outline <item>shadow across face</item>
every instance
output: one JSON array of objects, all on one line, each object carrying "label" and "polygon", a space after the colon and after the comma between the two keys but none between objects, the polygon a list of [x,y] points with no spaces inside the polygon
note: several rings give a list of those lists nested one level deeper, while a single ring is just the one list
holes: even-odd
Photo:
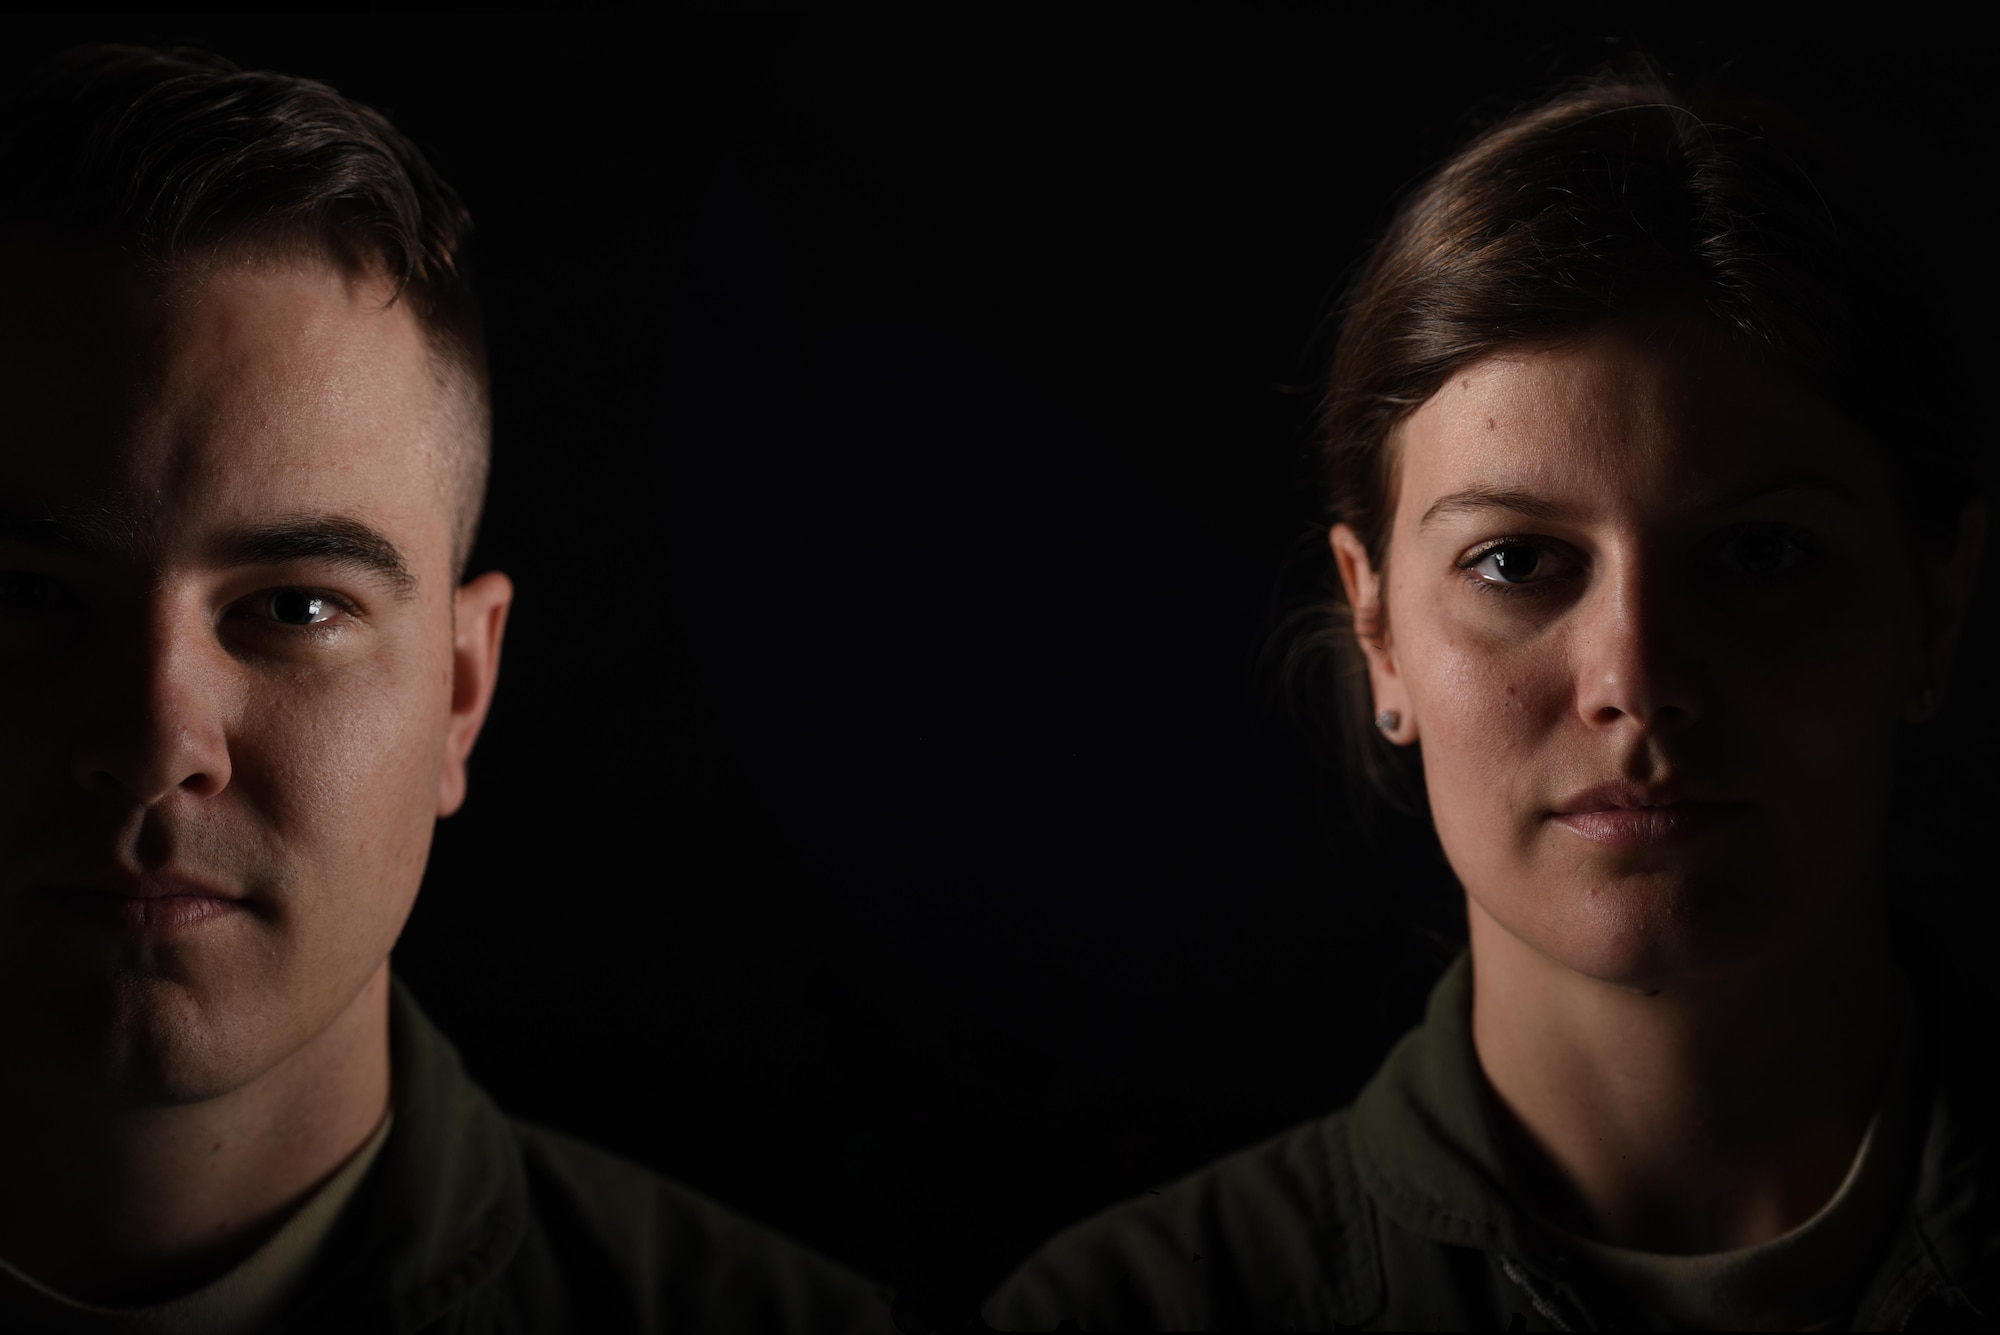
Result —
[{"label": "shadow across face", "polygon": [[1627,319],[1560,346],[1507,350],[1463,370],[1406,422],[1397,441],[1400,482],[1383,591],[1385,647],[1370,654],[1378,691],[1421,749],[1432,817],[1473,908],[1539,952],[1589,976],[1643,986],[1730,969],[1850,916],[1877,889],[1898,722],[1920,714],[1948,659],[1880,449],[1820,397],[1753,349],[1677,311]]},{"label": "shadow across face", "polygon": [[417,890],[435,818],[456,806],[463,782],[450,760],[454,697],[450,492],[439,466],[441,433],[449,428],[422,329],[382,280],[321,265],[241,258],[168,279],[143,274],[107,252],[14,247],[0,260],[0,732],[0,1014],[0,1067],[11,1093],[139,1106],[209,1098],[255,1080],[321,1033],[383,967]]}]

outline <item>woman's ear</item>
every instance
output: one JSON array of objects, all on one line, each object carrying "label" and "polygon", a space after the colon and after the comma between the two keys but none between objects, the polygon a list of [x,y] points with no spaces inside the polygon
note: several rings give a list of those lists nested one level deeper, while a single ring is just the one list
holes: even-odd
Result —
[{"label": "woman's ear", "polygon": [[1919,686],[1919,697],[1908,712],[1915,721],[1935,714],[1949,679],[1961,633],[1978,580],[1989,524],[1989,509],[1985,498],[1974,496],[1961,508],[1956,545],[1948,557],[1923,562],[1920,573],[1925,582],[1925,681]]},{"label": "woman's ear", "polygon": [[1351,611],[1353,631],[1367,661],[1377,728],[1393,743],[1404,746],[1417,739],[1418,728],[1399,671],[1387,617],[1382,573],[1376,569],[1364,543],[1350,526],[1343,523],[1331,527],[1329,539]]}]

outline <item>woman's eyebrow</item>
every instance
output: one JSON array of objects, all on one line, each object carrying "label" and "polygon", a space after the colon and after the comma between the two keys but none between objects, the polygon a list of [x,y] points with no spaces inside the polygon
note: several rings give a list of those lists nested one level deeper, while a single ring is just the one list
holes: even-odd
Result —
[{"label": "woman's eyebrow", "polygon": [[[1473,487],[1450,493],[1433,502],[1419,521],[1419,529],[1453,515],[1501,510],[1552,523],[1573,516],[1572,507],[1528,491],[1503,487]],[[1852,505],[1858,503],[1852,488],[1836,480],[1822,477],[1792,477],[1760,481],[1709,503],[1707,508],[1733,508],[1793,492],[1807,491],[1825,494]]]},{"label": "woman's eyebrow", "polygon": [[1794,491],[1814,491],[1830,495],[1851,505],[1858,504],[1858,499],[1852,487],[1833,479],[1813,476],[1764,481],[1747,487],[1738,492],[1722,499],[1719,504],[1724,507],[1740,506]]},{"label": "woman's eyebrow", "polygon": [[1539,520],[1552,521],[1561,519],[1571,513],[1569,507],[1528,491],[1501,487],[1474,487],[1450,493],[1433,502],[1419,521],[1420,530],[1437,520],[1455,515],[1493,510],[1505,510]]}]

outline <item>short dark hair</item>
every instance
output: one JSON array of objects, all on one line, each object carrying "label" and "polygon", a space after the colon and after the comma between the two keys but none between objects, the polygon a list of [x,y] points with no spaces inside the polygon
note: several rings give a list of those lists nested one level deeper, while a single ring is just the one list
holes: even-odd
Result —
[{"label": "short dark hair", "polygon": [[[1601,74],[1502,119],[1450,157],[1409,194],[1345,294],[1322,402],[1318,453],[1326,522],[1349,524],[1382,570],[1397,482],[1395,429],[1459,369],[1510,344],[1560,341],[1661,299],[1692,302],[1722,329],[1771,351],[1872,436],[1885,453],[1913,539],[1936,549],[1954,546],[1961,507],[1979,487],[1962,350],[1907,251],[1893,240],[1864,182],[1837,150],[1783,109],[1744,98],[1679,90],[1649,69]],[[1371,724],[1367,670],[1343,593],[1330,569],[1308,608],[1281,631],[1285,690],[1318,741],[1343,756],[1352,792],[1416,814],[1422,807],[1420,757],[1384,742]]]},{"label": "short dark hair", "polygon": [[393,284],[392,301],[406,301],[431,343],[442,388],[457,397],[466,418],[446,445],[456,501],[452,570],[462,578],[482,508],[490,457],[489,384],[482,319],[466,261],[471,217],[455,192],[389,119],[321,82],[267,71],[244,71],[216,54],[196,49],[100,45],[73,49],[45,63],[0,104],[0,236],[62,245],[100,244],[118,247],[137,263],[167,274],[206,254],[240,249],[314,255],[348,270],[377,269]]}]

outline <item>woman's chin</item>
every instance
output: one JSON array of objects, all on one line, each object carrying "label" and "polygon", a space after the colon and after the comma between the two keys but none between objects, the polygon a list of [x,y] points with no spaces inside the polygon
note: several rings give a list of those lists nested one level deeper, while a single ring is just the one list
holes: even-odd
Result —
[{"label": "woman's chin", "polygon": [[1495,895],[1491,889],[1470,895],[1475,917],[1486,916],[1507,935],[1556,965],[1599,982],[1651,992],[1668,986],[1722,978],[1768,955],[1795,928],[1803,906],[1783,903],[1780,879],[1723,873],[1713,869],[1653,869],[1616,876],[1530,878]]}]

